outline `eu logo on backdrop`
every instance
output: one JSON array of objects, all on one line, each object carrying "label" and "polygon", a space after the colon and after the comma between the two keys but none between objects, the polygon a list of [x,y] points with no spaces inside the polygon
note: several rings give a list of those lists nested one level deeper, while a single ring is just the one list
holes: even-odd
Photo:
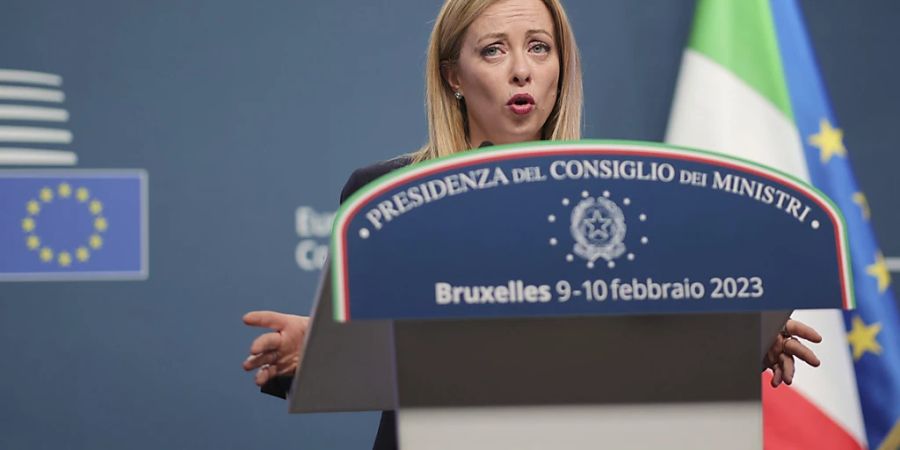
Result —
[{"label": "eu logo on backdrop", "polygon": [[138,170],[0,170],[0,281],[146,279],[148,275],[147,259],[147,191],[146,172]]}]

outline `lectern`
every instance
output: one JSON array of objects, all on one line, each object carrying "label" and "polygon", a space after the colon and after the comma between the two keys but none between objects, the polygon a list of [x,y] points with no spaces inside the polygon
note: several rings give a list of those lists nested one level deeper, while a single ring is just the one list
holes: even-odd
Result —
[{"label": "lectern", "polygon": [[766,167],[709,152],[641,142],[577,141],[494,147],[412,166],[379,178],[346,201],[336,216],[330,257],[318,291],[314,317],[290,395],[290,412],[397,410],[400,448],[610,448],[761,449],[760,373],[764,353],[793,309],[853,307],[845,227],[837,207],[811,186]]}]

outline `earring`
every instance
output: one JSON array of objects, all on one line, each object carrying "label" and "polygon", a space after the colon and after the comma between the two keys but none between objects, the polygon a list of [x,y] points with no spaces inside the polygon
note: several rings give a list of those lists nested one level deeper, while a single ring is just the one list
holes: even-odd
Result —
[{"label": "earring", "polygon": [[457,90],[457,91],[454,92],[454,95],[457,100],[462,100],[463,98],[463,96],[461,92]]}]

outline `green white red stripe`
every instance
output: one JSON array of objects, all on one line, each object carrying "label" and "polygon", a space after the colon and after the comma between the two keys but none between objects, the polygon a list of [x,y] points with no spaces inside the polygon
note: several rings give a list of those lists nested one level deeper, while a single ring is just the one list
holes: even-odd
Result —
[{"label": "green white red stripe", "polygon": [[[666,138],[668,143],[709,149],[752,160],[788,173],[805,181],[810,181],[800,135],[795,124],[770,7],[767,0],[715,1],[700,0],[697,5],[693,32],[684,54]],[[793,386],[764,390],[764,407],[765,449],[799,448],[866,448],[866,440],[853,367],[847,347],[843,321],[840,311],[798,311],[792,316],[814,327],[823,335],[823,343],[814,348],[824,364],[820,369],[811,369],[800,362]]]}]

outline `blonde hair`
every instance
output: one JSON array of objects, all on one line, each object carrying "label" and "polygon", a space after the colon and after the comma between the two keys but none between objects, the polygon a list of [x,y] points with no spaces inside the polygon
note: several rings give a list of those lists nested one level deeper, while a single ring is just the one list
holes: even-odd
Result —
[{"label": "blonde hair", "polygon": [[[412,155],[413,163],[449,155],[469,148],[466,132],[464,104],[455,98],[452,89],[442,75],[441,66],[458,58],[465,32],[469,26],[486,9],[499,0],[446,0],[436,20],[430,39],[425,72],[426,84],[426,104],[429,132],[429,142]],[[560,64],[559,87],[556,103],[542,129],[542,139],[559,140],[578,140],[581,135],[581,120],[583,96],[580,58],[573,32],[566,14],[559,0],[543,0],[553,18]]]}]

